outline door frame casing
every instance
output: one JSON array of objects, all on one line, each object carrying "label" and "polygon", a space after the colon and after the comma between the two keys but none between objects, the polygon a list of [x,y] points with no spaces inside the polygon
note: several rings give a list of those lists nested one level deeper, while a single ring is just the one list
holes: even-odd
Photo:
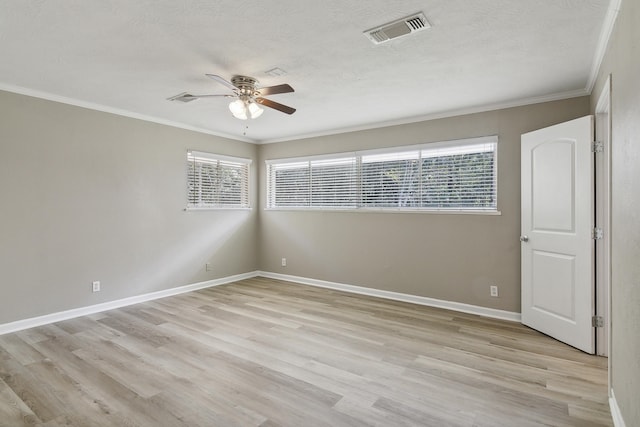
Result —
[{"label": "door frame casing", "polygon": [[604,85],[595,108],[595,131],[596,141],[603,142],[603,152],[596,153],[595,164],[595,204],[596,226],[601,228],[603,232],[603,238],[596,241],[596,257],[595,261],[596,269],[596,314],[604,319],[604,327],[596,329],[596,354],[608,357],[610,345],[610,318],[611,300],[610,296],[611,276],[611,76],[609,76]]}]

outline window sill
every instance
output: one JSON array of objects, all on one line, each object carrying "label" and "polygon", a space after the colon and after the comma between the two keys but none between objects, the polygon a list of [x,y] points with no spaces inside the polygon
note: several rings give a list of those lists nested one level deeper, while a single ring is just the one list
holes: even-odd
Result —
[{"label": "window sill", "polygon": [[302,207],[294,208],[293,207],[289,208],[280,207],[278,208],[265,208],[264,211],[279,211],[302,212],[335,212],[358,213],[371,213],[400,214],[404,213],[411,214],[435,214],[440,215],[444,214],[451,215],[476,215],[501,216],[501,211],[497,210],[453,210],[455,209],[447,210],[413,209],[397,208],[306,208]]},{"label": "window sill", "polygon": [[253,209],[250,207],[186,207],[185,206],[184,211],[217,211],[234,210],[249,211]]}]

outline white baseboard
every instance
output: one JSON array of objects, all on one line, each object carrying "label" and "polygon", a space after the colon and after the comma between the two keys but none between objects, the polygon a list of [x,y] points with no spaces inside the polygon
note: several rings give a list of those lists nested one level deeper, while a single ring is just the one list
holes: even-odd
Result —
[{"label": "white baseboard", "polygon": [[521,322],[521,315],[520,313],[478,306],[462,303],[431,298],[389,291],[314,279],[277,273],[258,271],[256,275],[264,277],[276,279],[314,286],[377,297],[422,305],[441,308],[493,318],[517,322]]},{"label": "white baseboard", "polygon": [[[0,335],[70,319],[157,299],[189,292],[205,288],[226,284],[259,276],[348,292],[382,298],[441,308],[493,318],[519,322],[521,318],[520,313],[506,311],[450,301],[364,287],[295,276],[261,271],[256,271],[212,280],[145,294],[78,308],[31,318],[0,324]],[[624,427],[624,423],[619,425]]]},{"label": "white baseboard", "polygon": [[169,289],[97,304],[64,311],[12,322],[3,324],[0,324],[0,335],[57,322],[122,307],[157,299],[180,294],[210,287],[217,286],[245,279],[256,277],[259,272],[253,272],[245,273],[212,280],[192,284]]},{"label": "white baseboard", "polygon": [[614,425],[614,427],[626,427],[626,425],[623,418],[619,407],[615,398],[615,393],[611,389],[611,396],[609,399],[609,404],[612,417]]}]

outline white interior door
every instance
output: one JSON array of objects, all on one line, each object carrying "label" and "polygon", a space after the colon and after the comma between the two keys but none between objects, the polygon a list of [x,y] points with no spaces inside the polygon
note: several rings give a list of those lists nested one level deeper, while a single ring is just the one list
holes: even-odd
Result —
[{"label": "white interior door", "polygon": [[594,208],[593,181],[593,116],[587,116],[575,120],[535,131],[522,135],[521,158],[522,211],[521,216],[522,323],[586,352],[594,354],[595,332],[591,322],[594,311],[594,245],[592,237]]}]

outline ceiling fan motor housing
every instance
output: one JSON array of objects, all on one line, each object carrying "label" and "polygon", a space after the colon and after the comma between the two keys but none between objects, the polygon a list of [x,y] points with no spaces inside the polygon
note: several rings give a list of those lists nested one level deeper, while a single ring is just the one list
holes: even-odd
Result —
[{"label": "ceiling fan motor housing", "polygon": [[239,95],[243,95],[251,97],[258,96],[260,95],[256,89],[256,84],[259,82],[254,78],[240,75],[232,76],[231,83],[239,90]]}]

